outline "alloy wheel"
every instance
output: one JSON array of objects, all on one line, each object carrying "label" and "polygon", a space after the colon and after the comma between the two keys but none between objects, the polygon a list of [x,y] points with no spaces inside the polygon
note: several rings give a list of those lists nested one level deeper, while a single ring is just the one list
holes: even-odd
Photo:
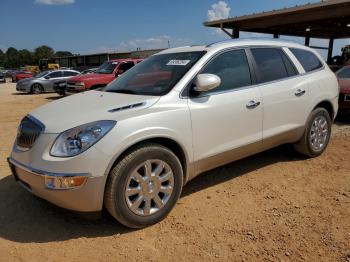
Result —
[{"label": "alloy wheel", "polygon": [[125,199],[130,210],[134,213],[141,216],[149,216],[161,210],[166,205],[172,194],[174,185],[174,175],[169,165],[164,161],[157,159],[150,160],[146,160],[132,171],[129,176],[125,191]]},{"label": "alloy wheel", "polygon": [[322,115],[318,115],[314,120],[311,127],[309,135],[309,141],[311,146],[313,150],[319,151],[322,150],[325,145],[326,145],[329,133],[328,127],[328,123],[326,117]]},{"label": "alloy wheel", "polygon": [[32,92],[35,94],[40,94],[42,92],[41,87],[39,84],[34,84],[32,88]]}]

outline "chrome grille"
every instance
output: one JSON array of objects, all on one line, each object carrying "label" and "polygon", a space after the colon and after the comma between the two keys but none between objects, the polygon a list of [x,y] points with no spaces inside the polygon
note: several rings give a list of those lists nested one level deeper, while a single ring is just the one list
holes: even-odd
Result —
[{"label": "chrome grille", "polygon": [[36,140],[40,135],[43,130],[43,125],[37,121],[34,120],[27,116],[22,120],[18,129],[16,144],[21,147],[24,148],[28,149],[32,147]]}]

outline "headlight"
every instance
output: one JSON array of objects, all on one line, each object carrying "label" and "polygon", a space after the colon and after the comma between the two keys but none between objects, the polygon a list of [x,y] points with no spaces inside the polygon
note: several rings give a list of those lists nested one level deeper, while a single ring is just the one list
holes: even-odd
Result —
[{"label": "headlight", "polygon": [[76,82],[75,85],[78,86],[85,86],[85,83],[83,82]]},{"label": "headlight", "polygon": [[50,152],[51,156],[62,157],[70,157],[75,156],[85,151],[96,143],[112,129],[115,125],[117,121],[106,120],[102,120],[82,125],[68,130],[63,132],[58,136],[53,145]]}]

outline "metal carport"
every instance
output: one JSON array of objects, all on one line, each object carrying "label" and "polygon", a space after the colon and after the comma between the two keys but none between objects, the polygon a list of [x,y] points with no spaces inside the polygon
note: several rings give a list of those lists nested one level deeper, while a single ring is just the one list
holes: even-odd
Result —
[{"label": "metal carport", "polygon": [[240,31],[271,34],[277,39],[281,35],[305,37],[305,45],[310,46],[310,38],[316,38],[329,39],[329,44],[328,48],[315,46],[310,47],[328,50],[327,60],[330,62],[332,57],[334,40],[344,38],[350,38],[350,0],[331,0],[320,2],[265,12],[224,19],[204,22],[204,26],[219,28],[232,38],[239,38]]}]

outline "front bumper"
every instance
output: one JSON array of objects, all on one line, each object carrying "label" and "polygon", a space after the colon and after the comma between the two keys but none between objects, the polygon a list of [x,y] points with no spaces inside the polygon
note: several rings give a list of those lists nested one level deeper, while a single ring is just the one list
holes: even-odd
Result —
[{"label": "front bumper", "polygon": [[76,93],[84,91],[86,91],[85,88],[85,86],[80,85],[76,85],[68,84],[66,86],[66,92],[71,93]]},{"label": "front bumper", "polygon": [[30,90],[30,86],[25,85],[21,84],[17,84],[16,87],[16,91],[21,92],[29,92]]},{"label": "front bumper", "polygon": [[339,104],[338,115],[350,115],[350,93],[340,93],[339,98]]},{"label": "front bumper", "polygon": [[[107,176],[93,177],[90,174],[54,173],[35,169],[20,163],[12,158],[8,158],[8,162],[11,170],[17,182],[27,190],[35,195],[48,201],[60,207],[79,212],[96,212],[102,210],[103,196]],[[87,178],[86,182],[81,187],[64,190],[55,190],[47,188],[45,184],[45,176],[52,177],[81,176],[86,176]]]}]

